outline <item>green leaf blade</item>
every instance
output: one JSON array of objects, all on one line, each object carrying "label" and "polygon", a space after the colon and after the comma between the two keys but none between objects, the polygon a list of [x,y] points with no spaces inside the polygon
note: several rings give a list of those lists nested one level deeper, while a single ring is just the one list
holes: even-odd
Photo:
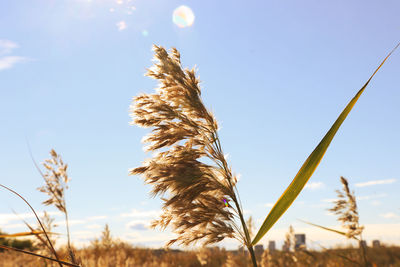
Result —
[{"label": "green leaf blade", "polygon": [[253,246],[264,236],[291,205],[300,193],[318,166],[330,144],[338,130],[354,106],[369,83],[373,77],[389,57],[397,48],[400,44],[400,42],[385,58],[363,86],[348,104],[323,138],[306,160],[290,184],[275,204],[266,218],[252,242]]},{"label": "green leaf blade", "polygon": [[322,229],[325,230],[339,234],[347,237],[347,234],[345,232],[341,231],[331,228],[323,226],[309,222],[301,220],[300,221],[302,222]]}]

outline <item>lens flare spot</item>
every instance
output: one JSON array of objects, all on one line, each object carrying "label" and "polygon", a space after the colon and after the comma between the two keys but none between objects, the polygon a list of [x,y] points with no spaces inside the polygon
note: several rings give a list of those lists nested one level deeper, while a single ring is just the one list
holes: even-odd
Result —
[{"label": "lens flare spot", "polygon": [[146,30],[143,30],[142,33],[143,36],[147,37],[149,34],[150,33]]},{"label": "lens flare spot", "polygon": [[118,31],[122,31],[126,29],[127,27],[127,25],[125,21],[119,21],[121,22],[117,22],[116,25],[118,29]]},{"label": "lens flare spot", "polygon": [[226,207],[229,207],[229,205],[226,199],[223,199],[224,203]]},{"label": "lens flare spot", "polygon": [[192,26],[194,22],[195,17],[193,11],[188,7],[183,5],[181,6],[180,6],[173,11],[173,21],[177,26],[181,28],[188,27]]}]

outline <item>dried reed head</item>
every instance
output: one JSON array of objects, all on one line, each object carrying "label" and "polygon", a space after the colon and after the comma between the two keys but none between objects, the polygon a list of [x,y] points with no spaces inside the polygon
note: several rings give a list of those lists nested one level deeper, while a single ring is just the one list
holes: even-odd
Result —
[{"label": "dried reed head", "polygon": [[171,226],[178,237],[167,244],[170,245],[176,242],[185,245],[201,240],[204,245],[218,242],[229,236],[244,241],[242,232],[234,222],[234,212],[238,212],[230,204],[232,200],[237,201],[234,187],[237,180],[228,166],[223,153],[217,131],[218,127],[217,122],[212,113],[206,109],[200,97],[201,93],[198,80],[193,69],[182,69],[179,52],[173,48],[169,54],[163,47],[154,46],[155,58],[155,65],[147,71],[147,75],[159,81],[159,86],[154,94],[142,94],[134,98],[131,107],[132,124],[154,129],[142,142],[148,143],[147,150],[155,152],[152,158],[146,161],[143,166],[130,170],[131,175],[142,175],[146,183],[152,184],[152,196],[161,195],[163,202],[163,213],[159,219],[153,223],[153,227],[158,226],[162,228]]},{"label": "dried reed head", "polygon": [[45,182],[44,186],[38,188],[39,191],[47,194],[50,197],[42,203],[45,205],[53,205],[60,211],[64,213],[67,233],[67,243],[69,251],[70,260],[75,264],[78,264],[78,261],[75,256],[71,244],[69,226],[68,218],[68,214],[66,206],[65,196],[65,192],[68,187],[69,178],[67,172],[68,165],[64,163],[60,155],[59,156],[53,148],[50,152],[51,158],[44,161],[43,165],[45,168],[45,172],[40,172]]},{"label": "dried reed head", "polygon": [[286,251],[295,251],[295,244],[296,242],[294,228],[290,224],[288,232],[285,234],[284,247]]},{"label": "dried reed head", "polygon": [[359,225],[359,217],[357,207],[356,199],[354,193],[350,191],[348,181],[343,177],[340,178],[343,187],[342,191],[336,190],[338,198],[335,202],[335,206],[328,210],[339,216],[338,219],[342,224],[343,227],[347,229],[346,236],[349,238],[358,239],[357,236],[361,235],[364,227]]},{"label": "dried reed head", "polygon": [[61,157],[52,149],[50,152],[51,158],[44,161],[43,165],[46,170],[42,175],[45,181],[45,185],[38,188],[39,191],[45,193],[50,197],[42,203],[45,205],[53,205],[59,210],[64,213],[66,213],[65,190],[69,188],[67,184],[69,180],[67,173],[67,165],[63,162]]}]

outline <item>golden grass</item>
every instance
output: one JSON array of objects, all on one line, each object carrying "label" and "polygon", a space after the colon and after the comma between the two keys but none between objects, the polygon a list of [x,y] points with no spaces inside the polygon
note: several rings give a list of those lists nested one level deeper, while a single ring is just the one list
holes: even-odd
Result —
[{"label": "golden grass", "polygon": [[[196,251],[153,250],[144,248],[138,248],[122,242],[115,242],[111,248],[105,248],[99,245],[76,250],[76,256],[82,260],[82,266],[87,267],[175,267],[179,266],[186,267],[246,267],[253,266],[246,252],[230,251],[218,248],[206,248]],[[320,267],[344,267],[361,266],[356,263],[359,259],[358,248],[350,248],[332,249],[324,251],[288,251],[290,252],[278,251],[270,252],[266,250],[262,255],[257,255],[258,262],[260,267],[281,267],[285,266],[290,267],[307,267],[311,266]],[[0,252],[0,267],[22,267],[57,266],[53,263],[49,262],[45,266],[45,260],[15,252]],[[380,248],[369,248],[369,255],[372,266],[400,266],[400,247],[383,246]],[[68,257],[68,248],[58,250],[61,258]],[[354,264],[346,259],[337,256],[337,254],[343,255],[348,258],[354,260]]]},{"label": "golden grass", "polygon": [[[263,266],[309,266],[322,263],[316,261],[318,253],[305,251],[286,251],[274,260],[274,253],[266,251],[263,256],[254,254],[253,247],[286,211],[300,193],[317,167],[338,130],[373,77],[399,44],[388,55],[345,108],[327,133],[304,163],[297,174],[270,211],[254,238],[252,236],[252,218],[246,223],[236,186],[238,180],[225,158],[218,134],[218,124],[214,116],[203,104],[198,80],[194,69],[182,69],[179,52],[173,48],[169,54],[163,47],[154,46],[155,58],[155,65],[147,71],[147,75],[159,81],[159,86],[154,94],[142,94],[134,98],[131,107],[132,123],[139,126],[152,128],[152,132],[142,141],[148,144],[145,150],[154,152],[153,157],[145,161],[142,166],[130,170],[131,175],[142,175],[146,183],[152,185],[152,195],[161,197],[163,204],[163,213],[158,220],[154,221],[152,226],[164,228],[169,227],[176,233],[176,238],[168,242],[167,247],[175,243],[186,246],[199,242],[204,246],[219,242],[226,238],[235,238],[248,249],[252,261],[240,254],[206,249],[195,252],[159,253],[154,255],[154,251],[135,249],[122,242],[113,242],[108,227],[104,230],[102,239],[93,242],[91,248],[81,249],[75,254],[70,238],[65,195],[68,185],[67,165],[54,150],[50,151],[51,158],[43,163],[45,173],[35,164],[46,184],[38,189],[50,197],[42,204],[54,206],[64,214],[68,237],[66,249],[60,252],[63,256],[59,257],[47,233],[51,231],[52,220],[48,216],[42,219],[46,222],[46,228],[30,204],[20,195],[6,186],[0,186],[19,196],[35,214],[41,229],[35,229],[27,224],[32,233],[39,230],[46,235],[45,239],[35,234],[43,249],[48,249],[55,258],[49,258],[53,263],[43,262],[44,255],[37,255],[34,267],[41,261],[45,266],[59,265],[82,266],[215,266],[257,266],[256,256]],[[350,192],[346,178],[341,177],[343,192],[338,191],[339,199],[332,211],[339,215],[339,219],[348,231],[344,234],[350,238],[361,237],[363,227],[359,225],[357,208],[354,194]],[[3,258],[12,257],[25,259],[26,255],[8,251],[2,253]],[[293,236],[293,228],[286,240],[286,246],[291,247]],[[30,263],[13,261],[13,265],[30,266]],[[358,263],[347,256],[341,256],[352,263]],[[367,267],[365,248],[363,248],[364,263]],[[219,260],[211,264],[217,253]],[[59,259],[68,258],[71,263],[64,262]],[[26,254],[36,255],[34,252],[21,251]],[[12,261],[6,260],[2,264],[8,264]]]}]

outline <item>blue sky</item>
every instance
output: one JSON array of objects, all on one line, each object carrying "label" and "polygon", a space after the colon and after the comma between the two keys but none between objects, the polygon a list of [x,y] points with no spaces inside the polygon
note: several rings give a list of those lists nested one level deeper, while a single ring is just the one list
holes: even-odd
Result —
[{"label": "blue sky", "polygon": [[[72,179],[67,196],[67,203],[72,223],[72,238],[78,244],[84,244],[99,234],[105,223],[109,224],[113,235],[137,244],[156,247],[166,242],[171,234],[146,229],[148,222],[159,213],[161,201],[148,197],[149,187],[138,177],[128,176],[128,169],[139,166],[148,155],[142,150],[141,138],[148,131],[129,125],[129,107],[132,97],[143,92],[151,93],[157,82],[143,76],[152,59],[151,44],[177,48],[181,52],[183,65],[190,68],[196,64],[202,84],[204,102],[215,114],[220,123],[223,148],[234,171],[242,175],[238,187],[246,214],[254,217],[259,227],[271,207],[291,181],[303,162],[318,143],[350,99],[365,82],[384,57],[400,40],[399,1],[381,1],[247,1],[67,0],[20,1],[0,2],[0,119],[2,127],[0,134],[0,181],[25,196],[38,211],[55,211],[40,204],[46,197],[35,189],[43,183],[30,158],[27,146],[27,139],[38,163],[48,158],[49,149],[54,148],[69,165],[69,173]],[[335,196],[334,190],[340,188],[339,176],[346,177],[359,198],[360,220],[366,227],[365,237],[369,240],[378,238],[388,243],[400,243],[400,163],[399,121],[400,107],[400,54],[396,52],[375,77],[339,131],[321,164],[294,204],[262,241],[281,239],[291,223],[297,232],[304,232],[314,241],[329,245],[342,242],[342,238],[310,228],[296,220],[303,219],[328,226],[339,227],[334,217],[326,212]],[[0,229],[10,232],[25,230],[12,210],[29,219],[29,211],[20,200],[2,190],[0,194]],[[180,28],[172,22],[172,11],[180,5],[188,5],[196,15],[192,27]],[[237,247],[236,242],[223,243],[229,247]],[[57,222],[63,218],[54,213]]]}]

